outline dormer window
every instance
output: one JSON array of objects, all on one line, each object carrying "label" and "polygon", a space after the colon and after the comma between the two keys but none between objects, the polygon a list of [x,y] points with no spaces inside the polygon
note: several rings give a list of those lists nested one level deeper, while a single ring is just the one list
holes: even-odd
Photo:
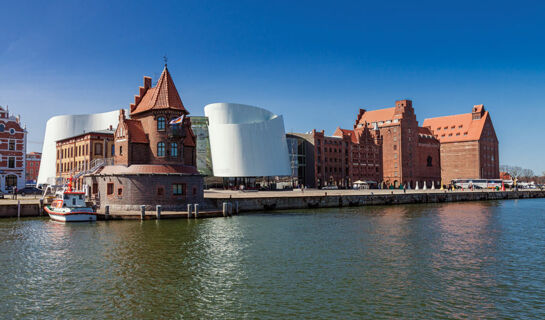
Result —
[{"label": "dormer window", "polygon": [[157,118],[157,129],[158,131],[162,131],[165,130],[166,125],[166,121],[165,117],[161,116]]}]

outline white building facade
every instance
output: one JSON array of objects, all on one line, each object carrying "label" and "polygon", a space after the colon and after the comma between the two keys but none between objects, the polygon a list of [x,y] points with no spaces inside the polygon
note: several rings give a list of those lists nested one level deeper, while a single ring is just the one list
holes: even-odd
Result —
[{"label": "white building facade", "polygon": [[20,118],[9,114],[9,110],[0,107],[0,190],[3,192],[10,192],[13,188],[21,189],[25,187],[26,179],[26,156],[27,132],[20,122]]},{"label": "white building facade", "polygon": [[232,103],[216,103],[205,106],[204,110],[209,123],[208,127],[213,171],[215,177],[253,177],[276,176],[287,176],[291,174],[283,117],[264,109],[252,106]]},{"label": "white building facade", "polygon": [[39,173],[37,181],[37,185],[50,184],[54,183],[56,175],[56,141],[81,134],[86,132],[116,128],[118,124],[119,110],[114,111],[94,114],[80,115],[66,115],[54,116],[47,121],[42,152],[42,156]]}]

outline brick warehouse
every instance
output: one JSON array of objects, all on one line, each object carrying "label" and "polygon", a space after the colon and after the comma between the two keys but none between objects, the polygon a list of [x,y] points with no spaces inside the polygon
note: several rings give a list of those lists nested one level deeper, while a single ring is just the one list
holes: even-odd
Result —
[{"label": "brick warehouse", "polygon": [[418,182],[421,188],[425,182],[426,187],[439,186],[441,177],[440,143],[428,129],[418,126],[411,100],[400,100],[395,102],[395,107],[370,111],[360,109],[355,123],[354,130],[365,127],[371,127],[371,134],[376,135],[380,134],[382,143],[382,157],[383,179],[386,186],[392,185],[396,187],[404,185],[414,188]]},{"label": "brick warehouse", "polygon": [[320,187],[331,185],[342,187],[350,187],[358,180],[376,182],[383,187],[404,185],[415,189],[416,185],[431,187],[440,185],[441,175],[440,143],[429,128],[419,127],[410,99],[397,101],[395,107],[370,111],[360,109],[353,130],[338,128],[330,138],[323,133],[315,130],[307,134],[291,133],[286,137],[297,140],[299,148],[290,147],[290,155],[298,160],[293,172],[304,185]]},{"label": "brick warehouse", "polygon": [[380,142],[376,138],[372,137],[368,130],[346,130],[338,128],[333,136],[326,136],[323,130],[303,134],[299,133],[287,133],[288,147],[292,160],[297,165],[293,165],[293,175],[298,177],[298,183],[310,187],[321,187],[331,185],[342,187],[349,187],[357,180],[380,182],[382,175]]},{"label": "brick warehouse", "polygon": [[[195,136],[191,128],[190,118],[186,117],[189,113],[184,107],[166,65],[155,87],[152,87],[152,79],[144,76],[144,83],[130,108],[129,119],[124,110],[120,110],[118,126],[114,134],[114,165],[106,166],[96,173],[86,176],[86,184],[91,187],[92,198],[101,206],[107,204],[114,210],[137,210],[141,204],[151,209],[160,204],[166,210],[185,210],[188,203],[200,203],[203,199],[203,179],[196,167]],[[184,120],[180,124],[170,125],[169,122],[180,117]]]},{"label": "brick warehouse", "polygon": [[423,126],[428,128],[441,143],[441,175],[444,183],[447,184],[453,179],[476,178],[483,178],[496,179],[500,177],[499,166],[499,145],[489,112],[485,110],[484,105],[475,105],[470,113],[425,119]]}]

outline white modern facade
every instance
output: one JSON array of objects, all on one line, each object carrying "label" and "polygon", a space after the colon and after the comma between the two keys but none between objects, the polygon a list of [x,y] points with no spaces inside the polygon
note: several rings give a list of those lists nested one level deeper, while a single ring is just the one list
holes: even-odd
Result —
[{"label": "white modern facade", "polygon": [[232,103],[215,103],[205,106],[204,110],[209,122],[208,127],[214,177],[252,177],[275,176],[287,176],[291,174],[283,117],[264,109],[252,106]]},{"label": "white modern facade", "polygon": [[119,110],[114,111],[94,114],[78,115],[66,115],[54,116],[47,121],[42,150],[42,156],[39,173],[37,181],[38,185],[53,183],[56,175],[56,141],[64,139],[90,131],[102,130],[117,127],[119,119]]}]

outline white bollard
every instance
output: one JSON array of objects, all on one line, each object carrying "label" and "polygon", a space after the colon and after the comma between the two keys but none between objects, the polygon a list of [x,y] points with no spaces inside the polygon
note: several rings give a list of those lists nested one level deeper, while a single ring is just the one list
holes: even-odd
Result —
[{"label": "white bollard", "polygon": [[417,180],[416,183],[415,190],[419,190],[419,184]]},{"label": "white bollard", "polygon": [[156,219],[159,220],[161,219],[162,206],[160,205],[156,205]]},{"label": "white bollard", "polygon": [[140,207],[141,211],[141,220],[144,220],[145,218],[145,205],[141,205]]},{"label": "white bollard", "polygon": [[20,218],[21,208],[20,200],[18,200],[17,207],[18,205],[17,217]]},{"label": "white bollard", "polygon": [[424,181],[423,184],[423,190],[427,190],[427,181]]},{"label": "white bollard", "polygon": [[199,204],[194,204],[195,212],[195,218],[198,218],[199,214]]},{"label": "white bollard", "polygon": [[193,209],[193,205],[191,204],[187,204],[188,219],[189,218],[193,217],[192,216]]},{"label": "white bollard", "polygon": [[226,217],[228,214],[228,204],[227,202],[223,202],[222,207],[222,212],[224,217]]}]

